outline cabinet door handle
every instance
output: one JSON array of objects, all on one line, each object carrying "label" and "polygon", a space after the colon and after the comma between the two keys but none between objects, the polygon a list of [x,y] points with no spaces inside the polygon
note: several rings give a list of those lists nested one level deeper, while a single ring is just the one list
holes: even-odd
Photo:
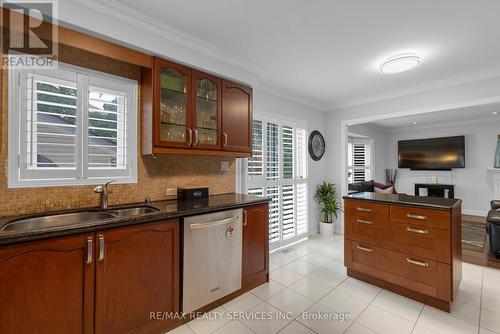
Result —
[{"label": "cabinet door handle", "polygon": [[373,249],[371,248],[365,247],[358,245],[357,244],[356,248],[363,251],[368,252],[373,252]]},{"label": "cabinet door handle", "polygon": [[409,227],[406,228],[406,229],[408,232],[420,234],[429,234],[429,231],[427,230],[417,229]]},{"label": "cabinet door handle", "polygon": [[99,235],[98,240],[99,238],[99,250],[98,261],[102,261],[104,259],[105,253],[105,240],[103,235]]},{"label": "cabinet door handle", "polygon": [[371,225],[374,223],[371,221],[367,220],[357,219],[357,222],[363,224]]},{"label": "cabinet door handle", "polygon": [[245,210],[243,210],[243,226],[247,226],[248,222],[248,212]]},{"label": "cabinet door handle", "polygon": [[93,260],[93,241],[92,237],[88,237],[87,240],[87,249],[86,260],[86,264],[91,264]]},{"label": "cabinet door handle", "polygon": [[189,140],[188,142],[188,146],[191,146],[193,141],[192,140],[192,129],[188,129],[188,136]]},{"label": "cabinet door handle", "polygon": [[194,140],[193,142],[194,146],[198,145],[199,143],[198,134],[198,130],[196,129],[192,131],[194,131]]},{"label": "cabinet door handle", "polygon": [[224,147],[227,147],[228,143],[228,135],[225,131],[223,134],[224,140]]},{"label": "cabinet door handle", "polygon": [[408,213],[406,216],[407,216],[407,218],[418,220],[427,220],[427,216],[417,215]]},{"label": "cabinet door handle", "polygon": [[426,262],[424,262],[413,260],[409,258],[406,259],[408,263],[423,267],[427,267],[430,265]]},{"label": "cabinet door handle", "polygon": [[357,207],[356,209],[357,211],[366,212],[371,212],[372,210],[368,208]]}]

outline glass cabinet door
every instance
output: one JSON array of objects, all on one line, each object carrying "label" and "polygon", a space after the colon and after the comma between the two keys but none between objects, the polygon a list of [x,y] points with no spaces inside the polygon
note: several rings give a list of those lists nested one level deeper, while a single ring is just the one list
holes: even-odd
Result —
[{"label": "glass cabinet door", "polygon": [[189,129],[190,123],[188,100],[189,92],[189,70],[177,64],[171,64],[165,61],[161,61],[159,71],[159,116],[159,141],[162,146],[182,147],[190,145],[191,138]]},{"label": "glass cabinet door", "polygon": [[220,148],[220,114],[221,88],[220,79],[201,72],[193,71],[193,90],[196,92],[195,97],[194,133],[193,146],[199,148]]}]

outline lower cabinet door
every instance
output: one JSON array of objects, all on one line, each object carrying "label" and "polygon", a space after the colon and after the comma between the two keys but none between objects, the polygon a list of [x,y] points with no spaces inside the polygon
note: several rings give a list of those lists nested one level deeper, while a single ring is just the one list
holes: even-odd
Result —
[{"label": "lower cabinet door", "polygon": [[11,334],[63,334],[74,333],[91,334],[93,330],[93,276],[94,272],[92,234],[80,235],[22,244],[0,248],[0,333]]},{"label": "lower cabinet door", "polygon": [[178,220],[167,221],[116,229],[96,233],[96,250],[95,323],[96,334],[149,333],[157,333],[168,328],[177,321],[170,319],[169,315],[179,311],[179,275],[180,271],[179,256],[179,224]]},{"label": "lower cabinet door", "polygon": [[243,288],[249,288],[264,283],[268,281],[269,267],[269,258],[268,219],[269,209],[268,204],[263,204],[244,208],[243,245],[243,252],[242,265],[243,275],[242,282]]}]

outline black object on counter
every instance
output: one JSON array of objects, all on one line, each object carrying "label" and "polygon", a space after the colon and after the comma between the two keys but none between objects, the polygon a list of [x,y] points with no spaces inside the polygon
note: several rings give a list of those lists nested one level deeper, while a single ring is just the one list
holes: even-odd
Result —
[{"label": "black object on counter", "polygon": [[202,188],[178,188],[177,193],[177,199],[180,200],[195,200],[208,199],[209,194],[208,187],[204,187]]}]

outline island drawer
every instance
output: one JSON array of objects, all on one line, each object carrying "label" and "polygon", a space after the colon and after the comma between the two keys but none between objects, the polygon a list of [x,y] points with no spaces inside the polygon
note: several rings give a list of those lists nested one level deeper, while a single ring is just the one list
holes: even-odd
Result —
[{"label": "island drawer", "polygon": [[387,224],[389,217],[389,205],[371,203],[366,201],[354,201],[350,200],[345,202],[345,215],[351,217],[371,223]]},{"label": "island drawer", "polygon": [[390,220],[392,221],[418,225],[428,227],[432,227],[450,230],[450,213],[447,211],[428,209],[394,205],[390,205]]}]

